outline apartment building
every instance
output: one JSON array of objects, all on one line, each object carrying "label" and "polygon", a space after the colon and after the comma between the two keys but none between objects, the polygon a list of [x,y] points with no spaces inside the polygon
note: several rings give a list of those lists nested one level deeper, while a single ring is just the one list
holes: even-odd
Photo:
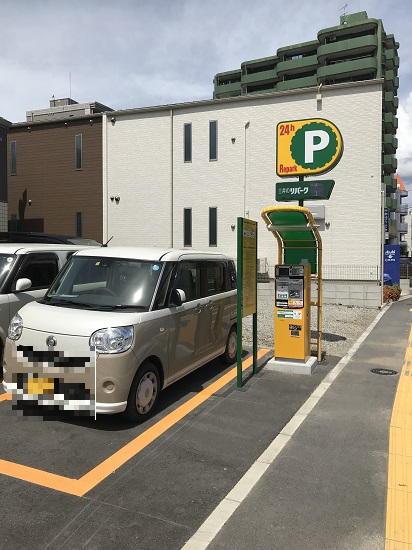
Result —
[{"label": "apartment building", "polygon": [[19,231],[37,231],[90,237],[102,241],[102,113],[112,109],[97,102],[84,103],[80,104],[70,98],[56,99],[50,100],[50,108],[26,112],[26,122],[13,124],[8,129],[7,141],[8,159],[8,225],[10,230]]},{"label": "apartment building", "polygon": [[322,86],[348,82],[376,79],[383,79],[381,119],[382,181],[385,197],[385,204],[389,213],[389,228],[386,244],[399,244],[400,233],[398,206],[396,198],[397,183],[395,176],[397,165],[396,155],[397,143],[396,132],[398,125],[396,114],[399,102],[397,95],[399,84],[398,70],[400,61],[398,53],[399,43],[395,41],[393,34],[387,34],[380,19],[369,18],[366,12],[341,15],[340,25],[320,30],[317,34],[317,38],[311,41],[279,48],[273,56],[243,62],[240,68],[216,74],[214,78],[214,97],[219,98],[295,90],[300,88],[315,87],[320,91]]}]

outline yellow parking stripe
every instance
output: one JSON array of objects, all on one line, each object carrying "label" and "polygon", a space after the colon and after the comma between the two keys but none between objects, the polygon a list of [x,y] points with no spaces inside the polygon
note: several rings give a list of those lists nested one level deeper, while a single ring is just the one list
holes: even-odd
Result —
[{"label": "yellow parking stripe", "polygon": [[400,376],[394,402],[390,426],[389,443],[388,484],[386,518],[386,537],[385,550],[412,550],[412,327],[411,329],[404,362]]},{"label": "yellow parking stripe", "polygon": [[[107,477],[179,421],[231,381],[237,377],[237,367],[234,367],[227,373],[159,421],[79,479],[68,478],[0,459],[0,473],[15,478],[77,496],[83,496]],[[242,362],[243,372],[253,364],[253,357],[249,357]],[[257,358],[259,359],[269,352],[267,348],[258,351]],[[0,396],[0,402],[11,398],[7,393]]]}]

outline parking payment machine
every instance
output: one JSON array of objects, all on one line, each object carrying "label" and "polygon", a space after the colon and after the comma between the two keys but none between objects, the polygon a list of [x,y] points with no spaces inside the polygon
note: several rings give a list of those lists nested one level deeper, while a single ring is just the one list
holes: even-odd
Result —
[{"label": "parking payment machine", "polygon": [[310,358],[311,352],[310,347],[311,319],[310,315],[311,305],[311,291],[310,287],[311,269],[309,264],[300,265],[275,265],[275,295],[274,330],[275,334],[274,359],[290,359],[306,362]]}]

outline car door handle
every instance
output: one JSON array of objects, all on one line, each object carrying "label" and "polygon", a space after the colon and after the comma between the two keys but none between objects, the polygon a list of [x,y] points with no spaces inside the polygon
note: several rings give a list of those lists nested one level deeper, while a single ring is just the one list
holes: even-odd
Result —
[{"label": "car door handle", "polygon": [[206,305],[206,306],[208,309],[212,309],[214,308],[214,304],[212,300],[210,300]]},{"label": "car door handle", "polygon": [[198,313],[200,313],[201,312],[203,308],[202,304],[199,303],[195,308],[195,312]]}]

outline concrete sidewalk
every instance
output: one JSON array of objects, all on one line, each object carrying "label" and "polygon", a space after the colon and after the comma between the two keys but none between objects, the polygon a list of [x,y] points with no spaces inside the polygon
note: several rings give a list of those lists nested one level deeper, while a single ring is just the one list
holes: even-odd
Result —
[{"label": "concrete sidewalk", "polygon": [[400,373],[403,365],[410,330],[412,298],[407,298],[384,309],[351,350],[326,377],[273,442],[186,544],[184,550],[248,550],[252,549],[307,550],[372,550],[383,549],[385,544],[385,525],[388,470],[389,426],[399,375],[380,375],[370,372],[374,368],[392,369]]}]

